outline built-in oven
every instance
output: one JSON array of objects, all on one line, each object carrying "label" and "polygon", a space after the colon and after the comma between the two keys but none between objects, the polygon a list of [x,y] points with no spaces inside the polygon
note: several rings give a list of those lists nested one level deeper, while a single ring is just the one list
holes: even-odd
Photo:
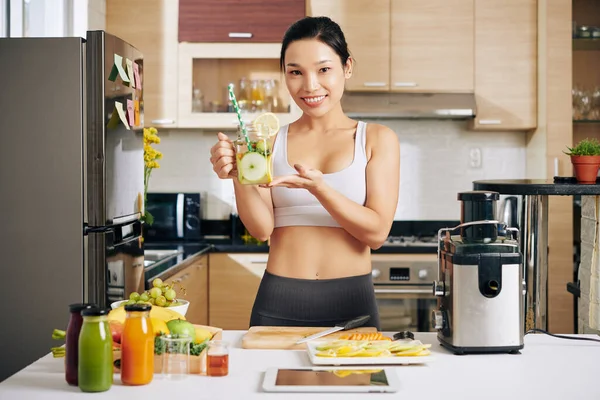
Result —
[{"label": "built-in oven", "polygon": [[381,330],[398,332],[407,330],[415,332],[426,332],[435,331],[431,324],[431,313],[437,306],[437,300],[433,293],[432,284],[436,279],[438,270],[436,253],[428,254],[372,254],[372,273],[375,293],[378,307]]},{"label": "built-in oven", "polygon": [[151,214],[151,220],[144,224],[143,229],[144,242],[184,241],[191,240],[197,240],[201,238],[201,197],[200,193],[148,193],[145,208],[145,210]]}]

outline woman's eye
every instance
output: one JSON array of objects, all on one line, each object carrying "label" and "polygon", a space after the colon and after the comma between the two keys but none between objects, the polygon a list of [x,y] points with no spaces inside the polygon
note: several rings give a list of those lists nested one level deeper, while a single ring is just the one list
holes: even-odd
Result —
[{"label": "woman's eye", "polygon": [[300,71],[296,70],[293,70],[288,72],[292,75],[299,75],[301,74]]},{"label": "woman's eye", "polygon": [[324,67],[320,69],[320,72],[324,73],[330,70],[332,68],[328,67]]}]

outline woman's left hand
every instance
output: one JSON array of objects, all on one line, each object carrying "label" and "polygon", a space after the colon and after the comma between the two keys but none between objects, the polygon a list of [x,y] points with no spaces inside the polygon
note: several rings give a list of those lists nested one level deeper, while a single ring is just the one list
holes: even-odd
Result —
[{"label": "woman's left hand", "polygon": [[308,168],[295,163],[294,167],[299,174],[277,177],[268,184],[260,186],[270,188],[268,187],[280,186],[290,188],[294,188],[305,189],[311,192],[318,190],[324,184],[323,177],[323,173],[319,170]]}]

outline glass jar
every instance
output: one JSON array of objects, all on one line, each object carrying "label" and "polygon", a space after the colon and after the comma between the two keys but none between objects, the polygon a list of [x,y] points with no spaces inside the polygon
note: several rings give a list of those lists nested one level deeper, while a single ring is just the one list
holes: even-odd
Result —
[{"label": "glass jar", "polygon": [[249,111],[251,106],[250,98],[251,99],[250,83],[246,77],[242,77],[239,82],[239,89],[236,98],[240,110],[245,111]]},{"label": "glass jar", "polygon": [[251,80],[251,112],[258,112],[263,111],[264,101],[264,88],[261,80]]},{"label": "glass jar", "polygon": [[153,380],[154,366],[154,334],[149,315],[152,306],[148,304],[133,304],[125,306],[126,316],[121,342],[121,379],[124,385],[144,385],[149,383]]},{"label": "glass jar", "polygon": [[70,317],[67,328],[65,338],[65,378],[68,384],[76,386],[78,385],[78,342],[81,329],[83,322],[83,318],[81,314],[83,310],[95,307],[95,304],[83,303],[77,303],[69,305]]},{"label": "glass jar", "polygon": [[270,134],[269,127],[261,125],[245,124],[246,135],[239,126],[238,129],[238,135],[235,142],[236,150],[236,165],[238,173],[238,181],[243,184],[254,185],[271,183],[273,177],[272,156],[273,138]]},{"label": "glass jar", "polygon": [[275,113],[280,111],[280,101],[278,95],[279,89],[278,84],[278,80],[270,79],[264,82],[264,111],[271,112]]},{"label": "glass jar", "polygon": [[107,318],[109,310],[96,308],[83,309],[81,313],[83,321],[78,344],[78,385],[82,392],[100,392],[107,391],[112,386],[113,380],[113,344],[111,332]]}]

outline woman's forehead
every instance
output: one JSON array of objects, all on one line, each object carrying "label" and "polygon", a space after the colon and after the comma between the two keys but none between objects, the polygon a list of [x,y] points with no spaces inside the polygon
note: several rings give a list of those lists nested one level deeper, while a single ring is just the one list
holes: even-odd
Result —
[{"label": "woman's forehead", "polygon": [[316,39],[306,39],[290,43],[285,54],[285,64],[287,65],[291,64],[295,66],[311,66],[333,61],[339,58],[339,57],[331,47]]}]

